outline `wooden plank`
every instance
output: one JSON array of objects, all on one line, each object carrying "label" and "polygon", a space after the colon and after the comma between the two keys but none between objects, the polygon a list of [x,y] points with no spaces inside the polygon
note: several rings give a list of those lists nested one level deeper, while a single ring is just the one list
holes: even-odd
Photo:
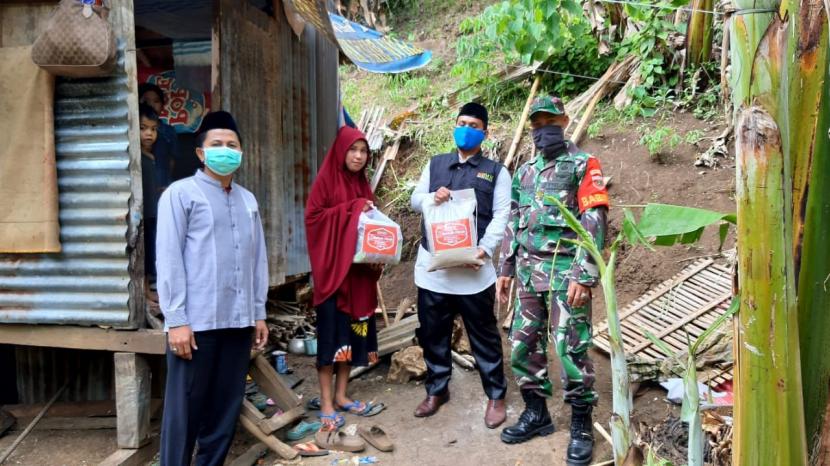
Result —
[{"label": "wooden plank", "polygon": [[[117,428],[117,417],[44,417],[37,425],[34,430],[38,431],[59,430],[83,431],[84,430],[104,430]],[[24,418],[18,418],[18,426],[24,425],[30,419]]]},{"label": "wooden plank", "polygon": [[[78,417],[101,416],[115,416],[116,412],[114,399],[104,401],[66,402],[58,402],[54,404],[45,417]],[[19,419],[24,418],[33,418],[44,407],[43,403],[36,404],[24,404],[4,405],[3,409]]]},{"label": "wooden plank", "polygon": [[9,47],[32,45],[44,29],[47,21],[58,2],[27,2],[27,4],[0,4],[0,47]]},{"label": "wooden plank", "polygon": [[98,466],[146,466],[153,458],[159,450],[159,436],[155,435],[147,445],[139,449],[118,449],[108,457],[98,464]]},{"label": "wooden plank", "polygon": [[[116,414],[115,405],[115,400],[105,400],[101,401],[67,401],[54,403],[44,417],[43,423],[52,418],[78,419],[110,417],[114,418]],[[25,404],[3,405],[3,409],[19,420],[33,418],[43,409],[44,403],[37,403],[33,404]],[[152,419],[158,418],[164,403],[161,398],[153,398],[150,402],[150,415]]]},{"label": "wooden plank", "polygon": [[304,407],[300,406],[283,413],[277,414],[269,418],[262,419],[258,424],[261,430],[266,434],[270,434],[286,426],[303,417],[305,413]]},{"label": "wooden plank", "polygon": [[[130,187],[132,195],[129,201],[129,207],[127,231],[127,241],[130,249],[128,270],[130,275],[129,294],[129,313],[128,328],[144,328],[145,314],[144,248],[136,243],[140,241],[143,227],[138,220],[143,216],[143,200],[142,189],[139,110],[138,93],[138,71],[136,51],[134,8],[133,0],[110,0],[111,7],[108,18],[116,35],[124,44],[124,71],[126,78],[124,101],[127,107],[129,145],[127,149],[129,155]],[[145,352],[127,348],[113,351]]]},{"label": "wooden plank", "polygon": [[265,419],[265,415],[255,407],[251,401],[244,397],[240,413],[241,416],[245,416],[252,421],[258,425],[261,420]]},{"label": "wooden plank", "polygon": [[298,451],[283,443],[273,436],[264,434],[257,425],[255,420],[253,420],[246,416],[243,412],[239,419],[243,427],[252,435],[269,448],[285,459],[292,459],[298,457]]},{"label": "wooden plank", "polygon": [[[399,135],[395,140],[392,146],[387,149],[381,161],[381,164],[375,172],[371,181],[371,188],[374,193],[381,180],[388,163],[395,160],[399,151],[402,140],[402,134]],[[406,125],[406,119],[400,123],[398,130],[400,134]]]},{"label": "wooden plank", "polygon": [[135,353],[114,353],[114,360],[117,421],[117,441],[120,448],[138,449],[149,441],[150,428],[151,372],[145,358]]},{"label": "wooden plank", "polygon": [[254,464],[267,452],[268,448],[266,445],[260,442],[253,445],[243,454],[233,460],[230,464],[230,466],[250,466]]},{"label": "wooden plank", "polygon": [[90,350],[98,350],[118,352],[128,352],[144,354],[165,354],[166,344],[166,336],[163,331],[142,329],[136,330],[120,330],[96,328],[90,328],[71,326],[2,324],[0,328],[0,344]]},{"label": "wooden plank", "polygon": [[297,396],[278,376],[273,367],[261,353],[253,359],[250,370],[251,375],[260,387],[263,393],[274,400],[279,408],[286,412],[300,405],[300,400]]}]

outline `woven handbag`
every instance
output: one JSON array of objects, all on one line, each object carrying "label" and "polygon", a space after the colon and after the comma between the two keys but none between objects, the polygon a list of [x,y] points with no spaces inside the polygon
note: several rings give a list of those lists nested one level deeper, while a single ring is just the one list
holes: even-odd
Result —
[{"label": "woven handbag", "polygon": [[35,42],[32,49],[32,61],[52,75],[79,78],[108,76],[116,66],[117,50],[115,36],[112,28],[107,19],[109,9],[106,5],[99,7],[93,6],[94,0],[62,0],[48,21],[45,29]]}]

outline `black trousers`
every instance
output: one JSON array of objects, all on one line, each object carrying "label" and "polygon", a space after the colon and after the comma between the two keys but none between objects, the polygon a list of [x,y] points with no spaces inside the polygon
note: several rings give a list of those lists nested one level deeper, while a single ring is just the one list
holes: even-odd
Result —
[{"label": "black trousers", "polygon": [[494,285],[479,293],[471,295],[457,295],[438,293],[418,288],[418,311],[420,326],[417,332],[418,341],[423,350],[427,369],[426,387],[428,395],[440,395],[447,392],[452,369],[451,342],[454,317],[460,312],[478,368],[484,390],[488,398],[493,400],[504,399],[507,385],[504,373],[501,339],[494,313],[495,289]]},{"label": "black trousers", "polygon": [[232,442],[244,394],[252,344],[253,327],[239,329],[227,329],[199,332],[195,332],[195,340],[199,350],[194,350],[192,360],[188,361],[176,356],[167,348],[167,373],[160,450],[160,466],[185,466],[191,463],[194,446],[198,441],[198,450],[195,464],[199,466],[222,466]]}]

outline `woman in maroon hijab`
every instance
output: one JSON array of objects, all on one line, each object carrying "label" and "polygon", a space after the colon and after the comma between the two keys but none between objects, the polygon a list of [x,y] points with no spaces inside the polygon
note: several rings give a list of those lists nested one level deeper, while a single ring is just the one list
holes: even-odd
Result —
[{"label": "woman in maroon hijab", "polygon": [[[349,399],[346,393],[351,366],[365,366],[377,360],[377,339],[374,313],[377,306],[376,285],[380,275],[380,268],[362,264],[353,264],[358,232],[357,227],[360,214],[372,208],[374,197],[365,173],[369,152],[365,135],[357,129],[345,126],[339,130],[335,141],[316,178],[306,207],[305,220],[314,289],[313,303],[317,308],[317,332],[318,344],[317,363],[321,397],[320,401],[321,421],[328,427],[341,427],[345,421],[335,410],[361,415],[377,414],[377,409],[369,404]],[[332,394],[332,383],[336,372],[336,386]]]}]

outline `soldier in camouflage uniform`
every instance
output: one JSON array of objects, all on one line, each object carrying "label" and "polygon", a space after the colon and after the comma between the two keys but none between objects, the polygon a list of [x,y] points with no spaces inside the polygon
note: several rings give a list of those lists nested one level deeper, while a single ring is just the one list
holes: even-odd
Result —
[{"label": "soldier in camouflage uniform", "polygon": [[567,206],[599,245],[603,245],[607,224],[608,198],[599,161],[564,138],[564,129],[569,121],[560,98],[544,96],[536,99],[531,107],[531,120],[536,156],[521,166],[513,178],[511,214],[501,249],[501,260],[497,292],[501,301],[506,301],[512,278],[517,278],[517,297],[511,334],[512,344],[511,365],[527,407],[516,424],[503,430],[501,438],[508,443],[516,443],[553,432],[554,427],[546,406],[546,398],[552,396],[552,385],[547,373],[547,346],[550,334],[561,362],[564,399],[572,405],[571,439],[567,456],[568,464],[587,464],[591,458],[593,445],[591,411],[598,396],[593,388],[594,372],[588,352],[591,342],[591,290],[598,282],[598,270],[587,253],[566,241],[577,236],[568,226],[553,199],[557,199]]}]

